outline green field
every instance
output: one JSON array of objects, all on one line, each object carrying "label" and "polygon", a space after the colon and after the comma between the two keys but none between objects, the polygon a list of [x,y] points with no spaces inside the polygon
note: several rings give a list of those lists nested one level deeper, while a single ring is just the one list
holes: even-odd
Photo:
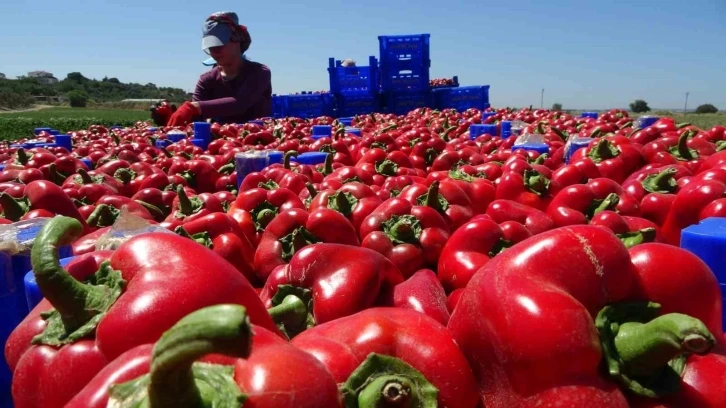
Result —
[{"label": "green field", "polygon": [[100,124],[106,126],[118,125],[123,126],[132,126],[135,122],[150,120],[150,112],[145,110],[110,109],[54,107],[35,111],[17,112],[0,112],[0,140],[15,140],[32,136],[34,127],[50,127],[63,132],[86,129],[93,124]]}]

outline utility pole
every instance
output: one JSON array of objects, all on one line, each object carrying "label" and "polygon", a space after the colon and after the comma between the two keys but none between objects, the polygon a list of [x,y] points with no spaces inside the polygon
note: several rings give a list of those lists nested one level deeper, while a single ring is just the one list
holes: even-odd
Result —
[{"label": "utility pole", "polygon": [[685,104],[684,109],[684,114],[686,114],[687,113],[688,99],[690,92],[686,92]]},{"label": "utility pole", "polygon": [[545,89],[543,88],[542,87],[541,94],[541,101],[540,108],[543,109],[543,101]]}]

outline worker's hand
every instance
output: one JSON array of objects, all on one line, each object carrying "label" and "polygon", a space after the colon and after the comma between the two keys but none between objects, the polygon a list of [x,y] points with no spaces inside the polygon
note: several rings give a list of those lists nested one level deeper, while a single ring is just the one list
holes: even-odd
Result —
[{"label": "worker's hand", "polygon": [[150,107],[151,117],[156,126],[166,126],[168,122],[172,115],[177,109],[176,105],[170,104],[166,101],[160,101]]},{"label": "worker's hand", "polygon": [[187,101],[172,115],[167,124],[167,126],[185,126],[191,122],[194,118],[200,114],[199,109],[190,102]]}]

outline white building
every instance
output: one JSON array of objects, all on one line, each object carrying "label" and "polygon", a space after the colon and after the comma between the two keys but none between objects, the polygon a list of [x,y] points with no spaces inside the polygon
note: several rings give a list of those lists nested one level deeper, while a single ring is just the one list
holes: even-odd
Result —
[{"label": "white building", "polygon": [[28,77],[37,79],[39,82],[49,84],[54,84],[59,82],[58,79],[53,76],[53,74],[45,71],[33,71],[28,73]]}]

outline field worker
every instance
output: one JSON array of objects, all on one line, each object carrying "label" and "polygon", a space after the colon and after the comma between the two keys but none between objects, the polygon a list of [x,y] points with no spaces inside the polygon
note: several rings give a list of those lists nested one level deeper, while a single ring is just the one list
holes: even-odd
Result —
[{"label": "field worker", "polygon": [[169,119],[167,126],[183,126],[193,121],[211,119],[223,123],[244,123],[255,119],[272,116],[272,98],[271,75],[269,68],[262,64],[247,60],[244,55],[251,43],[251,37],[246,27],[239,24],[238,16],[232,12],[218,12],[208,17],[203,24],[202,49],[217,63],[208,71],[199,77],[191,102],[186,102],[175,111]]}]

